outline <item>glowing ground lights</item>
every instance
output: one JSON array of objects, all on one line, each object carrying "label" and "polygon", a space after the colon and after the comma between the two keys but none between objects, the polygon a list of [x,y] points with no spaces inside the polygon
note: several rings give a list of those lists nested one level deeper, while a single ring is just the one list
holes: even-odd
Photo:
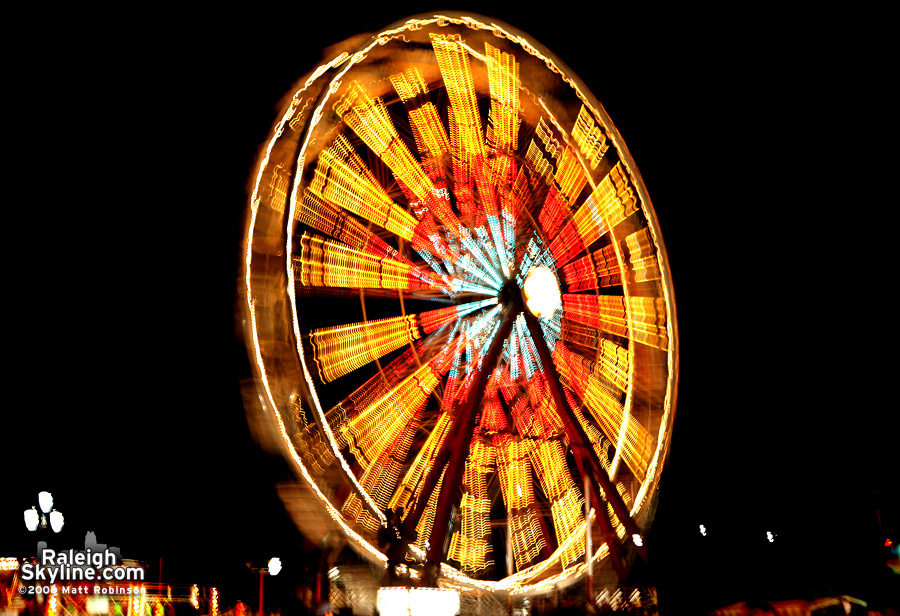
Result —
[{"label": "glowing ground lights", "polygon": [[[528,594],[569,582],[584,573],[585,529],[591,527],[594,562],[616,567],[641,552],[671,431],[677,373],[677,327],[665,252],[646,190],[625,146],[600,104],[543,48],[509,26],[471,17],[447,15],[408,20],[347,49],[298,84],[260,159],[250,203],[244,268],[244,322],[258,381],[260,405],[315,506],[293,510],[299,525],[341,530],[362,554],[382,564],[390,557],[379,550],[377,536],[391,509],[402,510],[402,535],[413,547],[405,558],[440,563],[440,584]],[[583,475],[588,474],[593,510],[585,523]]]}]

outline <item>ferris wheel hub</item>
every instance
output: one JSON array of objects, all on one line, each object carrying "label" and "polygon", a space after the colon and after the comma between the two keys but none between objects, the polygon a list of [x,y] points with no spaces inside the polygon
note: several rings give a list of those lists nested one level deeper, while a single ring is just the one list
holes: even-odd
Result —
[{"label": "ferris wheel hub", "polygon": [[527,277],[523,285],[523,290],[527,307],[536,317],[552,318],[553,314],[561,305],[561,296],[557,278],[549,268],[541,266],[533,268]]}]

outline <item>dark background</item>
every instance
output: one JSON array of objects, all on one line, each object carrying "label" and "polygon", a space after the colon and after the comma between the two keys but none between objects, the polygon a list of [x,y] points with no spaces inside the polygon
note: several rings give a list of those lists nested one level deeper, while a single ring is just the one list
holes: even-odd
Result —
[{"label": "dark background", "polygon": [[[897,537],[896,404],[891,403],[897,341],[891,253],[895,197],[888,184],[897,160],[883,14],[789,14],[760,7],[719,11],[556,5],[478,5],[476,13],[495,16],[528,33],[557,54],[594,92],[622,133],[644,177],[668,249],[680,323],[681,375],[671,457],[662,479],[657,520],[650,536],[651,568],[637,572],[659,588],[666,613],[689,613],[761,595],[773,600],[845,591],[878,603],[892,596],[897,578],[886,573],[884,538]],[[255,446],[244,418],[240,383],[251,374],[235,320],[238,265],[249,179],[285,92],[319,62],[324,47],[430,8],[391,4],[362,10],[343,5],[285,4],[252,8],[76,10],[14,16],[7,25],[5,94],[7,282],[4,306],[7,393],[0,432],[4,455],[0,493],[0,556],[30,554],[34,544],[20,517],[48,489],[67,518],[60,545],[79,548],[87,529],[128,556],[150,562],[150,578],[177,584],[219,585],[226,607],[239,597],[255,606],[257,578],[243,564],[281,555],[286,570],[272,585],[277,598],[303,575],[311,557],[276,497],[274,482],[290,477],[284,465]]]}]

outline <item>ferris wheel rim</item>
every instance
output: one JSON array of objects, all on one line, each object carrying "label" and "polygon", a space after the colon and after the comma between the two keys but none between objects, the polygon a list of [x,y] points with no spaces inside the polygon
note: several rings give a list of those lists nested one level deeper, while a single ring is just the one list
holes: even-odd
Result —
[{"label": "ferris wheel rim", "polygon": [[[667,318],[666,323],[670,333],[669,338],[671,346],[667,354],[670,360],[667,388],[667,414],[674,409],[675,385],[677,381],[677,322],[675,318],[675,308],[668,262],[655,214],[644,184],[629,152],[617,130],[603,108],[593,95],[570,70],[549,51],[541,47],[548,58],[555,59],[557,70],[571,79],[577,80],[577,86],[570,83],[583,99],[587,98],[593,111],[607,120],[605,128],[609,129],[619,153],[625,159],[625,165],[635,180],[635,185],[641,194],[643,211],[660,252],[659,257],[660,265],[664,270],[664,281],[663,288],[666,295]],[[344,68],[330,80],[332,85],[354,65],[355,58],[362,60],[360,53],[378,44],[383,44],[379,39],[392,29],[402,32],[402,27],[409,27],[414,17],[402,22],[398,22],[381,33],[373,35],[351,55],[340,54],[328,63],[324,64],[314,72],[320,75],[328,70]],[[300,343],[302,335],[299,327],[296,296],[289,291],[287,295],[292,311],[292,323],[297,346],[297,355],[302,367],[306,388],[309,394],[315,401],[315,412],[321,415],[322,423],[327,426],[328,421],[324,421],[324,412],[318,399],[314,378],[306,362],[306,358]],[[247,302],[245,309],[251,317],[247,325],[253,332],[255,354],[259,357],[259,345],[256,339],[255,320],[255,309],[249,276],[253,221],[255,214],[253,210],[248,228],[248,255],[246,263],[246,292]],[[269,396],[270,407],[277,419],[283,440],[282,445],[297,466],[305,480],[316,490],[315,480],[311,477],[291,444],[279,410],[273,398]],[[435,15],[433,19],[461,20],[466,25],[472,28],[473,22],[486,29],[507,27],[524,41],[534,44],[534,39],[495,19],[489,26],[477,21],[473,13],[455,15],[451,14]],[[340,524],[347,535],[359,541],[365,551],[384,556],[363,537],[342,522],[340,513],[327,498],[321,495],[321,499],[328,509],[332,518]],[[495,583],[472,579],[460,573],[460,578],[493,590],[506,590],[505,581],[522,578],[521,571]],[[666,421],[665,437],[660,439],[653,463],[654,467],[657,460],[665,459],[671,436],[671,414]],[[287,289],[293,288],[293,272],[290,261],[293,234],[288,232],[285,246]],[[300,177],[298,173],[291,193],[289,226],[293,222]],[[259,189],[259,182],[264,166],[261,161],[254,191],[254,197]],[[331,434],[329,441],[338,459],[343,460]],[[278,124],[274,132],[284,129],[287,113]],[[258,372],[264,376],[266,369],[257,361]],[[660,475],[656,473],[653,480],[654,491]],[[361,495],[368,496],[355,479]],[[299,154],[301,161],[304,156],[306,145]],[[551,561],[552,557],[539,562],[539,564]],[[518,589],[528,593],[528,586]],[[372,506],[373,511],[380,512],[377,506]],[[639,499],[636,499],[635,508],[639,507]],[[599,550],[594,560],[601,557]],[[352,477],[353,473],[347,468],[348,474]],[[375,560],[382,561],[379,557],[375,556]],[[309,135],[311,131],[307,131],[307,143]],[[442,567],[450,567],[445,562]],[[330,86],[327,91],[333,91]]]}]

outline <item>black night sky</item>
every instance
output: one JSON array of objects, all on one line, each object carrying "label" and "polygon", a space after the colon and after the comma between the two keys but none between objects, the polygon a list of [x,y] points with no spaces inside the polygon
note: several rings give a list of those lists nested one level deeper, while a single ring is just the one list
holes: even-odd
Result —
[{"label": "black night sky", "polygon": [[[896,301],[889,299],[892,193],[884,186],[897,127],[887,121],[886,52],[876,15],[840,20],[813,15],[679,9],[527,8],[520,4],[476,7],[523,30],[555,52],[596,94],[624,137],[653,199],[673,273],[680,332],[681,375],[671,457],[663,474],[648,575],[670,606],[718,607],[759,594],[773,600],[839,592],[881,601],[895,589],[885,566],[884,538],[898,540],[895,379]],[[30,554],[35,542],[22,524],[22,512],[48,489],[67,518],[60,544],[79,548],[87,529],[128,557],[150,562],[150,577],[176,584],[218,585],[228,603],[239,597],[255,606],[257,580],[244,564],[278,554],[286,564],[282,591],[299,578],[309,551],[277,499],[274,482],[290,479],[286,466],[255,446],[242,407],[242,384],[251,374],[234,316],[248,181],[284,94],[336,42],[433,7],[392,4],[368,10],[289,3],[282,6],[106,12],[76,9],[9,22],[5,99],[7,240],[11,240],[4,312],[7,334],[6,400],[0,432],[4,456],[0,494],[0,556]]]}]

